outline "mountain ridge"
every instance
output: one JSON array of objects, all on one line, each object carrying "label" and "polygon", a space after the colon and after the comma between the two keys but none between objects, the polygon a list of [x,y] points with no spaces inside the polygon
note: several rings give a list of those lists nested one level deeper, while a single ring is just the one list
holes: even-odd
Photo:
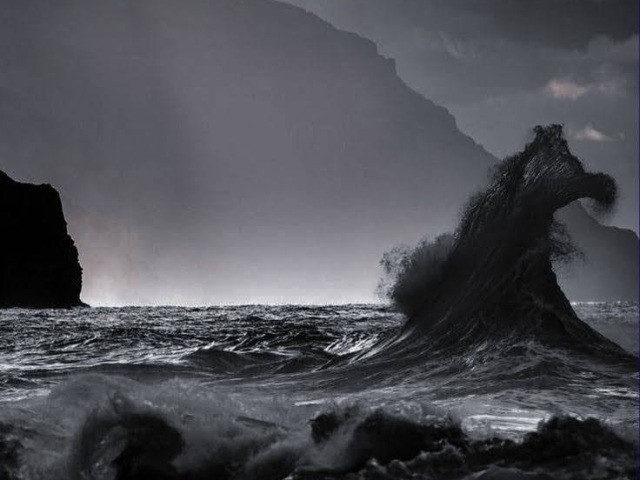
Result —
[{"label": "mountain ridge", "polygon": [[70,201],[66,209],[86,273],[84,295],[90,303],[129,304],[145,303],[200,304],[264,301],[322,303],[373,299],[380,254],[394,244],[451,230],[468,196],[485,182],[495,157],[458,129],[451,113],[409,88],[397,74],[394,62],[379,55],[374,42],[337,28],[298,7],[272,1],[190,0],[186,9],[168,1],[88,3],[35,0],[28,5],[14,0],[0,17],[0,73],[6,74],[0,88],[0,149],[4,168],[17,178],[52,182]]}]

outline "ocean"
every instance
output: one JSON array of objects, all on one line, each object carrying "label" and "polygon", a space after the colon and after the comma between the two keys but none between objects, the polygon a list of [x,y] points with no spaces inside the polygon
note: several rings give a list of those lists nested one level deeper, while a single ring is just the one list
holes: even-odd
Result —
[{"label": "ocean", "polygon": [[574,249],[553,213],[578,199],[588,198],[604,211],[616,202],[615,180],[605,174],[589,173],[570,152],[559,125],[535,128],[536,137],[521,153],[506,159],[495,171],[492,185],[470,199],[455,234],[420,246],[401,258],[388,294],[395,309],[382,305],[254,306],[195,308],[81,308],[69,310],[2,310],[0,318],[0,479],[51,480],[400,480],[618,480],[636,478],[638,445],[638,305],[634,303],[570,303],[558,284],[553,264],[570,258]]},{"label": "ocean", "polygon": [[[528,338],[479,344],[462,357],[414,362],[394,360],[371,364],[368,352],[399,334],[406,318],[389,307],[379,305],[275,306],[252,305],[196,308],[168,307],[84,308],[65,310],[5,310],[0,312],[0,479],[287,478],[634,478],[638,401],[638,373],[626,363],[590,361]],[[633,303],[579,303],[572,306],[582,320],[632,355],[638,355],[638,306]],[[516,449],[540,441],[525,456]],[[605,445],[592,445],[594,437],[607,439]]]}]

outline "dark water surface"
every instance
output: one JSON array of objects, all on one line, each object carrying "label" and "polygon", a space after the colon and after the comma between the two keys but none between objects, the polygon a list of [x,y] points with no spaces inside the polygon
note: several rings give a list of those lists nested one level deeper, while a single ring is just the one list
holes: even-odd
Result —
[{"label": "dark water surface", "polygon": [[[9,310],[0,312],[0,459],[6,478],[47,479],[88,478],[287,478],[322,478],[348,471],[361,478],[497,478],[539,478],[517,476],[540,469],[478,456],[476,442],[495,437],[522,442],[523,436],[553,416],[594,417],[613,428],[616,437],[632,443],[637,429],[637,373],[626,365],[592,362],[530,340],[481,345],[464,357],[430,363],[427,358],[419,367],[412,363],[370,367],[360,359],[384,337],[398,332],[406,319],[386,307],[374,305],[288,306],[101,308],[54,311]],[[586,303],[573,305],[581,319],[632,354],[638,355],[638,311],[636,303]],[[621,478],[631,459],[617,453],[611,461],[604,453],[599,467],[560,474],[565,478]],[[435,425],[442,436],[436,454],[411,444],[412,435],[424,438],[423,429]],[[354,445],[370,445],[383,466],[354,451]],[[127,454],[136,441],[161,454]],[[559,431],[571,430],[572,445],[588,434],[561,424]],[[406,454],[394,452],[389,442],[398,434],[397,447]],[[457,433],[446,428],[460,428],[465,444],[456,441]],[[159,473],[147,473],[148,464],[155,464]],[[520,458],[510,450],[506,455]]]}]

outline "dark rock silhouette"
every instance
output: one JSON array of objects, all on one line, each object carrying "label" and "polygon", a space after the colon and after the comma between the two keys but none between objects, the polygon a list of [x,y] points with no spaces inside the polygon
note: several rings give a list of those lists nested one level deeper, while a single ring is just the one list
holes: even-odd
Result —
[{"label": "dark rock silhouette", "polygon": [[575,203],[557,214],[556,218],[565,224],[580,255],[567,265],[556,265],[555,269],[561,286],[567,297],[573,301],[638,301],[638,236],[631,230],[602,225],[580,205]]},{"label": "dark rock silhouette", "polygon": [[0,170],[0,224],[2,231],[0,238],[0,308],[20,307],[39,308],[63,308],[83,305],[80,299],[82,280],[82,270],[78,260],[78,252],[72,239],[68,234],[59,193],[49,185],[35,185],[16,182]]},{"label": "dark rock silhouette", "polygon": [[[166,302],[185,304],[286,296],[290,300],[308,301],[309,292],[323,292],[316,301],[327,302],[351,292],[356,299],[370,297],[380,254],[391,246],[455,228],[456,218],[469,195],[486,182],[488,168],[499,161],[458,129],[453,115],[403,84],[392,61],[379,54],[374,43],[338,29],[299,8],[269,0],[187,0],[180,2],[156,0],[93,2],[33,0],[11,0],[0,18],[0,142],[5,172],[26,179],[45,179],[63,190],[69,200],[65,210],[83,257],[85,297],[123,304]],[[618,248],[608,243],[603,250]]]},{"label": "dark rock silhouette", "polygon": [[[569,149],[560,125],[535,128],[536,137],[523,151],[504,160],[495,172],[491,185],[470,199],[448,253],[421,281],[423,296],[413,305],[399,342],[416,346],[419,352],[468,351],[484,341],[493,344],[502,339],[532,339],[544,345],[551,345],[611,357],[619,361],[627,356],[620,348],[590,328],[578,318],[560,287],[552,267],[552,258],[561,258],[574,250],[553,219],[556,211],[582,198],[590,199],[605,211],[615,204],[617,193],[615,181],[606,174],[588,172]],[[384,353],[393,354],[395,347]],[[635,359],[627,358],[635,367]]]}]

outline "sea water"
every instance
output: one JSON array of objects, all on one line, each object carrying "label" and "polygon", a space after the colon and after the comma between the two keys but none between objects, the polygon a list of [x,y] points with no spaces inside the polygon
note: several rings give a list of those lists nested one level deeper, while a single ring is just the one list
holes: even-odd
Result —
[{"label": "sea water", "polygon": [[[122,467],[132,431],[168,439],[155,450],[168,449],[167,458],[157,459],[147,453],[143,462],[170,465],[170,473],[157,473],[157,479],[194,471],[192,478],[286,478],[334,470],[335,479],[348,470],[362,478],[477,478],[483,472],[518,479],[511,470],[485,464],[480,470],[464,466],[442,471],[432,465],[420,467],[419,456],[385,467],[370,459],[359,467],[344,456],[355,429],[322,445],[314,435],[312,420],[325,413],[359,426],[375,412],[418,425],[455,425],[472,441],[494,438],[518,440],[554,416],[593,417],[631,445],[637,431],[638,394],[636,373],[610,365],[594,368],[557,351],[543,351],[542,345],[519,345],[524,354],[511,364],[490,362],[487,357],[498,345],[482,345],[466,358],[451,359],[450,365],[424,363],[423,368],[361,368],[348,361],[399,331],[406,319],[385,305],[274,306],[253,305],[192,308],[168,307],[85,308],[66,310],[0,310],[0,478],[51,479],[84,478],[135,478],[134,466]],[[633,355],[638,355],[638,306],[633,303],[579,303],[572,306],[582,320]],[[623,469],[604,465],[592,478],[616,478]],[[209,476],[195,476],[209,467]],[[227,465],[216,471],[215,462]],[[157,426],[149,418],[159,418]]]}]

